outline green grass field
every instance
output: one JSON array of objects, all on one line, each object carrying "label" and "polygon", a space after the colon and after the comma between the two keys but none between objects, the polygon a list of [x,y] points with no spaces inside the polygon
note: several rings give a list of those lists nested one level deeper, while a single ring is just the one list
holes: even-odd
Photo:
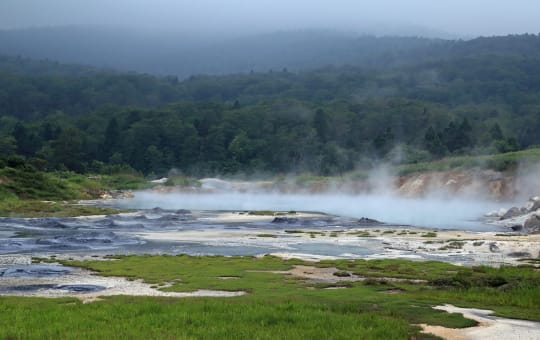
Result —
[{"label": "green grass field", "polygon": [[[93,269],[106,276],[123,276],[133,279],[141,279],[167,291],[193,291],[199,289],[212,289],[249,292],[245,296],[230,298],[170,298],[118,296],[87,304],[73,298],[49,299],[4,297],[0,298],[0,338],[115,338],[244,339],[352,339],[431,339],[435,337],[419,333],[419,323],[461,328],[475,325],[474,321],[465,319],[459,314],[451,314],[432,309],[434,305],[449,303],[464,307],[473,307],[493,309],[502,316],[540,320],[540,312],[536,303],[540,300],[540,272],[531,267],[478,268],[466,268],[439,262],[417,262],[401,260],[345,261],[324,261],[316,263],[281,259],[269,256],[260,258],[246,257],[194,257],[182,256],[119,256],[110,261],[63,262],[67,264]],[[321,267],[336,267],[342,272],[349,272],[367,277],[365,281],[331,283],[311,282],[289,275],[271,272],[287,270],[299,264]],[[389,278],[422,279],[426,282],[393,281]]]}]

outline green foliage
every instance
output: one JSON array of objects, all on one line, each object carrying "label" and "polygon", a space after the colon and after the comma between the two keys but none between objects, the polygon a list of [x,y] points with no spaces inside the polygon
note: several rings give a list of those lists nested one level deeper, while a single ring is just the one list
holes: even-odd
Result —
[{"label": "green foliage", "polygon": [[9,166],[0,169],[0,176],[3,180],[0,184],[4,192],[9,191],[14,195],[23,199],[60,200],[67,200],[79,198],[83,198],[84,195],[74,189],[75,183],[70,182],[68,178],[62,178],[59,176],[43,172],[36,169],[32,166],[25,163],[14,168]]},{"label": "green foliage", "polygon": [[137,189],[145,188],[149,185],[141,175],[127,173],[112,175],[99,175],[89,176],[67,171],[46,172],[39,170],[31,164],[31,162],[19,157],[9,157],[4,160],[4,164],[0,168],[0,216],[22,216],[27,217],[50,216],[67,216],[109,214],[117,212],[117,210],[88,206],[81,206],[57,201],[67,201],[98,198],[104,193],[110,190]]},{"label": "green foliage", "polygon": [[277,236],[273,234],[258,234],[255,236],[259,237],[266,238],[276,238]]},{"label": "green foliage", "polygon": [[65,217],[115,214],[123,211],[111,208],[105,208],[93,206],[89,206],[55,202],[49,201],[36,201],[20,200],[16,198],[0,199],[0,216],[21,217],[29,218],[40,217]]},{"label": "green foliage", "polygon": [[487,168],[501,171],[505,171],[515,169],[519,164],[524,165],[537,163],[540,159],[540,148],[530,148],[530,149],[502,154],[491,155],[465,156],[449,157],[429,162],[401,165],[397,167],[398,173],[404,175],[417,172],[432,171],[443,171],[453,169]]},{"label": "green foliage", "polygon": [[276,212],[274,211],[250,211],[249,210],[248,215],[257,216],[275,216],[276,214]]},{"label": "green foliage", "polygon": [[118,173],[111,175],[99,175],[94,177],[94,179],[101,183],[103,187],[108,189],[125,190],[140,190],[145,189],[151,187],[151,184],[148,183],[141,174],[133,173]]},{"label": "green foliage", "polygon": [[207,298],[183,299],[115,296],[96,303],[84,304],[75,299],[58,299],[0,298],[4,316],[0,322],[0,337],[33,339],[44,338],[83,338],[93,339],[116,338],[145,339],[277,339],[294,339],[317,338],[340,339],[360,338],[365,339],[403,339],[417,333],[406,321],[368,313],[354,313],[344,308],[329,308],[324,304],[301,301],[294,297],[274,301],[262,300],[249,303],[220,298]]},{"label": "green foliage", "polygon": [[434,232],[428,232],[423,234],[422,233],[421,237],[430,238],[435,237],[438,235]]}]

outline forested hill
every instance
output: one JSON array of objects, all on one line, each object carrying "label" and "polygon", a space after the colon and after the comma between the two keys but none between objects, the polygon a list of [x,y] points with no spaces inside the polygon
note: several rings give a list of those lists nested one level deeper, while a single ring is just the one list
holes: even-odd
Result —
[{"label": "forested hill", "polygon": [[19,57],[0,57],[0,155],[22,155],[44,169],[68,169],[78,171],[98,171],[106,166],[132,167],[145,173],[162,174],[173,168],[194,174],[249,172],[266,172],[309,171],[314,173],[333,174],[344,172],[377,159],[417,162],[453,155],[504,152],[540,145],[540,55],[537,51],[539,36],[526,35],[480,39],[464,42],[437,43],[438,47],[414,47],[421,57],[374,67],[356,66],[330,66],[308,71],[277,70],[264,72],[250,72],[219,76],[194,76],[182,81],[175,77],[160,77],[45,61],[36,61]]},{"label": "forested hill", "polygon": [[[272,99],[294,99],[313,102],[338,100],[353,101],[387,98],[407,98],[432,102],[453,107],[471,104],[499,104],[517,114],[529,109],[537,103],[540,80],[540,56],[528,52],[531,48],[523,42],[524,36],[517,36],[518,43],[508,43],[512,46],[523,46],[523,51],[512,49],[513,55],[504,56],[504,45],[500,49],[500,55],[494,55],[488,51],[494,50],[493,43],[477,42],[479,46],[490,45],[490,49],[480,48],[477,54],[472,53],[471,41],[453,49],[467,51],[456,57],[412,63],[398,67],[381,68],[374,70],[351,66],[330,66],[311,71],[293,72],[286,70],[258,73],[254,72],[221,76],[193,76],[182,82],[175,77],[157,77],[144,74],[128,73],[75,65],[65,65],[49,61],[38,61],[17,57],[0,56],[0,114],[25,118],[38,117],[60,111],[69,115],[86,114],[104,105],[111,104],[124,106],[153,107],[184,100],[230,102],[238,101],[245,105]],[[505,36],[500,42],[514,41]]]}]

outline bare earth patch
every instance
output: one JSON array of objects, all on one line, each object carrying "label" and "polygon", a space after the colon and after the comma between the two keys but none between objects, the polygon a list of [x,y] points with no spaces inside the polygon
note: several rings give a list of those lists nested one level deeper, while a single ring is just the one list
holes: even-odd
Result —
[{"label": "bare earth patch", "polygon": [[339,271],[336,267],[326,268],[320,268],[309,266],[304,266],[298,265],[286,272],[294,276],[303,278],[312,281],[329,282],[350,281],[354,281],[363,280],[363,278],[358,276],[353,275],[346,277],[338,277],[333,274]]},{"label": "bare earth patch", "polygon": [[[268,272],[272,273],[290,275],[310,281],[314,282],[329,283],[335,283],[343,281],[362,281],[367,278],[350,273],[350,276],[337,276],[334,274],[342,271],[334,267],[319,267],[300,265],[295,265],[292,269],[284,271],[247,271],[250,272]],[[406,279],[387,277],[379,277],[378,280],[398,282],[417,282],[415,283],[427,282],[426,280],[416,279]]]}]

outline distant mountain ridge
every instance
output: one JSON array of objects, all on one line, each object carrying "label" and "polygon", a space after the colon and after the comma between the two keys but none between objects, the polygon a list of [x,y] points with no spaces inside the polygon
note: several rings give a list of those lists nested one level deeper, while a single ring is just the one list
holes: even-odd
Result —
[{"label": "distant mountain ridge", "polygon": [[119,70],[160,75],[171,75],[183,78],[200,74],[220,75],[233,73],[279,71],[286,69],[293,71],[309,70],[323,67],[348,65],[369,68],[385,68],[443,58],[488,54],[536,57],[540,56],[540,36],[528,35],[482,38],[466,41],[411,37],[385,36],[380,37],[327,30],[311,30],[278,32],[238,38],[229,38],[221,40],[214,38],[201,38],[185,35],[163,35],[138,33],[116,28],[75,26],[71,27],[55,27],[0,31],[0,54],[50,60],[65,63],[88,65]]},{"label": "distant mountain ridge", "polygon": [[22,56],[37,59],[45,59],[68,63],[80,64],[161,75],[173,75],[183,78],[196,74],[224,74],[253,71],[264,72],[271,70],[302,70],[322,67],[329,65],[361,65],[372,66],[380,63],[381,56],[396,55],[404,56],[408,51],[445,44],[443,40],[420,38],[362,36],[334,31],[301,31],[272,33],[240,38],[216,39],[197,39],[187,36],[160,36],[130,32],[118,29],[89,27],[52,27],[50,28],[0,31],[0,54]]},{"label": "distant mountain ridge", "polygon": [[[27,118],[61,111],[76,115],[88,113],[106,104],[145,107],[156,107],[179,101],[210,101],[251,104],[264,100],[289,98],[302,101],[361,100],[402,97],[439,103],[453,107],[470,104],[495,103],[509,105],[515,112],[528,105],[526,111],[534,110],[540,86],[540,35],[523,35],[474,39],[469,41],[450,41],[419,38],[356,36],[327,32],[313,32],[275,33],[256,41],[248,38],[237,40],[237,48],[230,43],[224,42],[205,47],[193,41],[189,42],[191,48],[206,49],[207,62],[217,59],[228,62],[212,64],[214,68],[195,73],[184,79],[178,76],[164,76],[125,71],[109,67],[62,63],[49,59],[37,60],[19,56],[0,55],[0,114]],[[230,55],[230,59],[223,58],[230,52],[248,45],[261,56],[279,54],[280,58],[258,60],[254,56]],[[271,71],[263,66],[259,72],[253,64],[242,65],[247,57],[253,57],[253,63],[259,65],[272,62],[285,67],[276,68]],[[177,62],[169,64],[184,66],[186,71],[201,66],[200,60],[191,62]],[[270,40],[278,41],[291,49],[273,50],[263,42]],[[332,54],[345,41],[356,42],[347,46],[350,53]],[[321,57],[310,63],[293,65],[292,61],[307,60],[311,57]],[[326,55],[319,54],[321,41]],[[211,52],[221,50],[225,52],[217,56]],[[165,66],[159,63],[152,64],[158,67]]]}]

